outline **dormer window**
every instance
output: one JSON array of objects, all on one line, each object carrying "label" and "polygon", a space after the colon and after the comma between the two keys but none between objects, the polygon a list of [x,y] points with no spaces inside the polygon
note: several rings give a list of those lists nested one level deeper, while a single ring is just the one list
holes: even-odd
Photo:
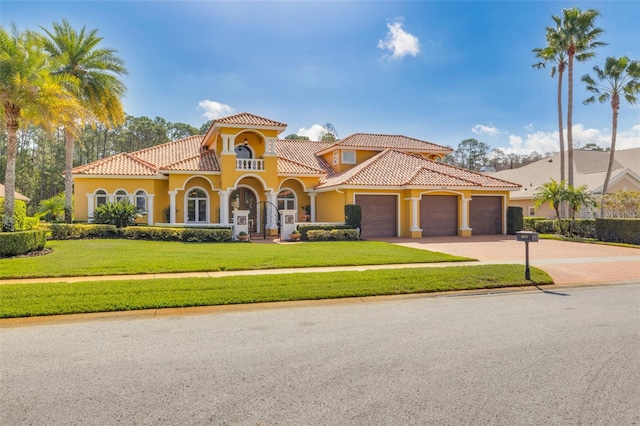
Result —
[{"label": "dormer window", "polygon": [[343,149],[342,154],[342,163],[345,164],[356,164],[356,155],[355,151],[344,151]]}]

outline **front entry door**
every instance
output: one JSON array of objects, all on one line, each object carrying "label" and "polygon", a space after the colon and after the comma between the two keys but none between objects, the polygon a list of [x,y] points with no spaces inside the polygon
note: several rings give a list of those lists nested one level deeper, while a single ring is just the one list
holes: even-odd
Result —
[{"label": "front entry door", "polygon": [[249,188],[239,188],[231,193],[229,211],[229,218],[233,217],[233,210],[237,209],[242,210],[249,210],[249,230],[253,233],[258,232],[257,227],[258,222],[257,219],[257,207],[256,209],[257,202],[255,194]]}]

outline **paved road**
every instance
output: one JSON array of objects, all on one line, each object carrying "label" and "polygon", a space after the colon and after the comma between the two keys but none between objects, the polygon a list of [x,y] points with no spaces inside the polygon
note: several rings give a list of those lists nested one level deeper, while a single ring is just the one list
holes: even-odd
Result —
[{"label": "paved road", "polygon": [[73,323],[0,329],[0,425],[108,425],[121,424],[170,425],[212,424],[267,425],[290,424],[374,424],[627,425],[640,424],[640,284],[465,296],[420,296],[364,301],[354,300],[294,307],[228,312],[205,315]]}]

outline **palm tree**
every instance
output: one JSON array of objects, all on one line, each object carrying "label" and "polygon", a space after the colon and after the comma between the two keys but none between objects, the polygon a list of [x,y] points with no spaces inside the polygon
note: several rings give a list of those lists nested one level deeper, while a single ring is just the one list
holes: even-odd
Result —
[{"label": "palm tree", "polygon": [[571,212],[571,219],[575,220],[576,213],[580,210],[582,206],[593,209],[597,204],[591,194],[586,185],[583,185],[579,187],[567,186],[566,191],[565,198],[569,205]]},{"label": "palm tree", "polygon": [[559,229],[562,234],[564,234],[561,221],[559,209],[562,202],[567,200],[567,190],[565,181],[558,182],[551,178],[551,181],[540,186],[534,195],[533,199],[537,208],[546,202],[549,202],[550,207],[555,211],[558,222]]},{"label": "palm tree", "polygon": [[563,76],[567,63],[567,57],[566,52],[560,44],[561,38],[561,31],[560,27],[547,27],[546,32],[547,46],[544,48],[538,48],[532,50],[541,61],[532,66],[537,69],[545,68],[547,63],[552,64],[550,75],[553,79],[557,71],[558,77],[557,100],[558,129],[559,133],[560,163],[560,180],[565,181],[565,168],[566,162],[565,158],[564,135],[562,105],[562,92]]},{"label": "palm tree", "polygon": [[[67,20],[63,20],[62,23],[53,23],[53,31],[42,28],[48,37],[45,42],[45,48],[52,57],[60,60],[60,66],[52,72],[57,75],[65,75],[72,76],[79,81],[78,99],[89,115],[92,123],[98,122],[108,126],[115,126],[124,122],[124,112],[121,99],[127,89],[118,77],[127,73],[123,60],[117,56],[114,49],[97,47],[103,39],[97,35],[98,29],[87,31],[84,26],[79,33],[73,29]],[[79,116],[75,123],[68,123],[65,127],[65,148],[66,152],[65,167],[65,222],[71,223],[73,208],[72,204],[73,186],[72,174],[73,162],[73,147],[76,133],[84,120]]]},{"label": "palm tree", "polygon": [[17,133],[20,126],[28,121],[50,130],[55,127],[57,118],[65,119],[77,112],[79,104],[73,94],[67,90],[75,85],[75,79],[65,76],[54,76],[49,72],[55,65],[43,49],[43,37],[29,30],[19,31],[13,24],[11,33],[0,27],[0,112],[4,116],[7,135],[7,162],[5,174],[5,195],[4,206],[5,212],[1,229],[6,232],[15,231],[14,214],[15,169],[17,150]]},{"label": "palm tree", "polygon": [[[623,56],[619,58],[608,57],[605,62],[605,66],[602,71],[597,65],[593,69],[600,83],[596,82],[589,74],[582,76],[582,81],[587,84],[587,90],[595,94],[582,103],[587,104],[594,103],[597,95],[597,99],[601,104],[609,100],[612,110],[612,130],[610,156],[602,192],[603,197],[607,192],[614,161],[617,132],[618,114],[622,94],[630,105],[636,104],[638,92],[640,93],[640,61],[630,61],[628,57]],[[604,203],[601,203],[600,217],[604,215]]]},{"label": "palm tree", "polygon": [[590,9],[583,12],[577,7],[569,9],[563,9],[563,16],[551,16],[559,29],[556,41],[558,48],[566,51],[567,59],[568,85],[567,116],[568,184],[573,186],[574,180],[573,140],[572,131],[573,122],[572,118],[573,110],[573,83],[574,61],[583,62],[596,55],[591,50],[607,44],[596,40],[603,33],[602,29],[595,26],[595,19],[600,15],[598,11]]}]

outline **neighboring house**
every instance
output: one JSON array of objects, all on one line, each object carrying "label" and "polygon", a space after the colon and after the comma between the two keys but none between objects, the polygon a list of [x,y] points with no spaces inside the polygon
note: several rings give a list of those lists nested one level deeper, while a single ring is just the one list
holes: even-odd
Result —
[{"label": "neighboring house", "polygon": [[[19,193],[14,191],[15,200],[21,200],[27,202],[31,201],[30,200],[29,198]],[[5,196],[5,188],[3,184],[0,184],[0,198],[4,198]]]},{"label": "neighboring house", "polygon": [[403,136],[357,133],[335,142],[321,142],[277,139],[287,124],[245,113],[214,120],[205,136],[195,136],[130,153],[123,153],[74,168],[75,218],[90,220],[96,206],[106,202],[127,199],[147,213],[147,224],[228,225],[234,222],[234,210],[249,210],[250,232],[262,232],[263,223],[269,235],[278,233],[276,209],[296,211],[298,221],[308,214],[311,222],[344,223],[344,205],[357,204],[362,207],[362,237],[414,237],[444,235],[503,234],[506,229],[506,212],[510,192],[518,189],[520,185],[439,162],[452,149],[428,142]]},{"label": "neighboring house", "polygon": [[[511,193],[510,206],[521,206],[525,216],[555,217],[555,213],[546,202],[536,209],[533,197],[539,187],[553,179],[560,182],[560,154],[558,153],[552,156],[516,169],[504,170],[491,174],[492,177],[519,183],[522,187]],[[574,187],[585,185],[598,202],[601,196],[609,160],[610,153],[605,151],[574,150]],[[624,150],[616,151],[608,190],[608,194],[621,190],[640,191],[640,148],[635,148]],[[587,218],[595,217],[597,211],[580,211],[580,217]]]}]

